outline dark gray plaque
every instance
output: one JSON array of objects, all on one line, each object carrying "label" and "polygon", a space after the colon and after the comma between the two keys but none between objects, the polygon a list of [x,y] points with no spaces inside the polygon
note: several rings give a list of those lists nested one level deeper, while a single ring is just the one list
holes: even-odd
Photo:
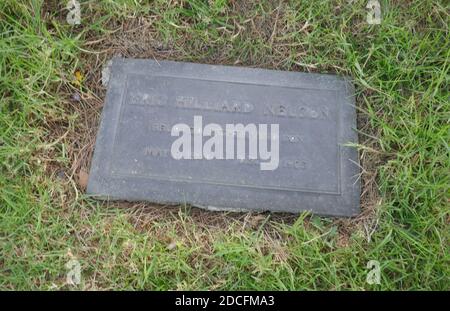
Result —
[{"label": "dark gray plaque", "polygon": [[[216,210],[264,210],[294,212],[309,210],[317,214],[339,216],[352,216],[358,213],[360,192],[358,152],[347,144],[357,142],[355,110],[352,85],[345,79],[336,76],[175,62],[117,58],[113,60],[110,78],[87,189],[87,193],[101,198],[174,204],[187,204]],[[279,164],[276,170],[260,170],[260,160],[240,159],[173,159],[170,150],[176,137],[171,136],[171,129],[175,124],[184,123],[192,127],[195,116],[201,116],[203,124],[215,123],[225,128],[225,124],[279,124]]]}]

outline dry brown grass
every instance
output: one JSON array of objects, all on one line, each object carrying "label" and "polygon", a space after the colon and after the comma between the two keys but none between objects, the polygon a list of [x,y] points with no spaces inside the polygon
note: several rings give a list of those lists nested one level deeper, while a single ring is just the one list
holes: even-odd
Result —
[{"label": "dry brown grass", "polygon": [[[91,32],[85,42],[79,66],[84,77],[81,87],[73,84],[59,91],[59,96],[65,99],[63,104],[67,114],[77,116],[72,124],[49,124],[53,139],[64,138],[70,163],[69,168],[51,167],[50,174],[57,177],[62,171],[68,180],[75,180],[77,187],[76,192],[82,193],[85,188],[106,90],[101,81],[102,67],[114,56],[184,61],[191,58],[189,46],[193,45],[188,35],[180,37],[177,42],[164,42],[159,36],[154,23],[158,16],[131,17],[123,21],[110,21],[108,27],[113,30],[100,36]],[[244,61],[237,59],[230,59],[227,55],[227,46],[223,47],[222,52],[199,60],[198,62],[231,65],[241,65],[277,69],[283,69],[285,61],[292,48],[287,40],[278,39],[291,28],[300,26],[306,34],[311,26],[306,23],[299,25],[292,25],[285,18],[288,13],[280,5],[273,8],[269,17],[249,16],[242,25],[235,21],[235,30],[227,35],[231,36],[240,35],[253,38],[262,38],[269,41],[274,52],[262,61],[253,60],[251,56]],[[347,246],[350,235],[356,230],[364,231],[368,240],[377,223],[376,209],[380,202],[376,181],[376,168],[382,160],[377,153],[376,141],[370,137],[360,135],[360,142],[368,148],[361,151],[360,156],[362,170],[361,181],[362,186],[361,205],[362,212],[358,217],[350,219],[335,219],[332,224],[337,226],[339,235],[338,244],[343,247]],[[284,223],[291,224],[297,219],[297,215],[281,213],[270,214],[213,212],[196,208],[188,208],[189,220],[199,230],[225,230],[234,224],[245,230],[249,228],[257,229],[261,224],[265,224],[268,239],[270,239],[271,223]],[[179,210],[185,207],[156,205],[151,203],[113,202],[104,202],[105,208],[118,208],[126,210],[130,220],[137,230],[145,231],[157,237],[162,233],[155,229],[154,222],[169,222],[177,219]],[[369,126],[364,113],[358,115],[358,126],[361,131],[376,137],[377,133]],[[245,4],[235,2],[235,12],[245,14],[254,11],[248,9]],[[317,66],[312,65],[304,67],[293,65],[292,70],[306,70],[312,72],[318,71]],[[67,197],[74,197],[74,186],[67,181]],[[300,55],[305,53],[299,45],[296,53]],[[271,221],[263,222],[268,216]],[[360,98],[357,98],[358,104],[361,105]],[[335,68],[320,68],[332,70]]]}]

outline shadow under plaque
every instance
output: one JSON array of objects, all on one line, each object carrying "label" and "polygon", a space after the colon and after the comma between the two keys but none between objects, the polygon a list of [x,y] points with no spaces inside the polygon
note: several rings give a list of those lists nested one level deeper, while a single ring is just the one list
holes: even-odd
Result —
[{"label": "shadow under plaque", "polygon": [[[347,79],[333,75],[303,73],[166,61],[114,58],[112,64],[110,78],[88,182],[87,193],[97,198],[113,200],[144,201],[166,204],[186,204],[216,210],[254,210],[298,213],[307,210],[319,215],[338,216],[353,216],[359,213],[360,189],[358,151],[348,143],[357,143],[356,118],[353,86]],[[178,149],[198,159],[175,159],[171,151],[173,143],[180,137],[170,135],[173,127],[179,129],[187,127],[191,134],[182,133],[186,142],[190,139],[189,152],[187,144]],[[228,130],[241,123],[248,130],[256,129],[257,135],[250,131],[243,136]],[[208,150],[208,124],[216,145]],[[271,169],[262,171],[263,163],[272,163]],[[272,136],[274,125],[278,125],[278,137]],[[260,158],[264,150],[269,152],[271,158]],[[246,158],[236,158],[240,147]],[[258,159],[250,159],[251,147]],[[262,140],[268,134],[266,150]],[[276,143],[279,148],[278,159],[274,147]],[[215,159],[206,159],[213,154]]]}]

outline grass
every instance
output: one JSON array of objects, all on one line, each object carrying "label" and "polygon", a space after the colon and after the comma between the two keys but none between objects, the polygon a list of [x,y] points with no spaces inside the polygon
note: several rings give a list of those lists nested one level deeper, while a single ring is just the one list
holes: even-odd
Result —
[{"label": "grass", "polygon": [[[449,91],[449,8],[445,1],[381,1],[383,20],[381,25],[367,25],[365,1],[202,1],[196,0],[174,1],[81,1],[82,21],[81,26],[70,26],[66,22],[65,1],[3,0],[0,6],[0,289],[178,289],[385,290],[450,290],[449,252],[450,116]],[[329,72],[352,76],[356,86],[363,175],[362,215],[355,219],[333,219],[307,215],[233,214],[208,212],[188,207],[156,207],[149,204],[101,203],[84,197],[82,175],[88,168],[104,91],[99,82],[101,64],[117,53],[128,56],[240,65],[298,71]],[[81,266],[81,283],[75,286],[66,283],[66,262],[77,259]],[[366,280],[369,260],[379,260],[381,271],[380,284],[369,284]],[[73,81],[77,70],[84,76],[80,84]]]}]

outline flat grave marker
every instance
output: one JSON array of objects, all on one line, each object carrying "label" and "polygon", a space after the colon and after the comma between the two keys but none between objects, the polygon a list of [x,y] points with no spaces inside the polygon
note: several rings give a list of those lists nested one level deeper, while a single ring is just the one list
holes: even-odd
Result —
[{"label": "flat grave marker", "polygon": [[[346,79],[332,75],[300,73],[248,68],[163,61],[114,58],[112,64],[110,78],[88,182],[87,193],[95,197],[114,200],[145,201],[166,204],[188,204],[215,210],[265,210],[296,213],[307,210],[316,214],[334,216],[353,216],[359,212],[360,185],[359,180],[358,151],[347,144],[357,142],[353,87]],[[172,151],[173,143],[179,137],[171,135],[178,124],[186,124],[192,132],[191,147],[192,159],[175,159]],[[254,137],[265,137],[260,124],[267,125],[267,138],[275,137],[271,131],[278,127],[276,140],[268,141],[266,148],[278,146],[278,157],[264,160],[257,157],[261,154],[262,140],[253,146]],[[223,151],[213,148],[215,159],[205,149],[212,132],[207,130],[209,124],[214,124],[218,140],[223,146]],[[227,124],[255,125],[258,135],[253,137],[249,131],[240,136],[228,130]],[[227,158],[227,148],[233,145],[234,151],[239,152],[239,137],[248,157]],[[251,146],[256,148],[257,159],[250,158]],[[270,169],[262,169],[264,163],[268,167],[274,163]],[[221,151],[224,159],[218,158]]]}]

